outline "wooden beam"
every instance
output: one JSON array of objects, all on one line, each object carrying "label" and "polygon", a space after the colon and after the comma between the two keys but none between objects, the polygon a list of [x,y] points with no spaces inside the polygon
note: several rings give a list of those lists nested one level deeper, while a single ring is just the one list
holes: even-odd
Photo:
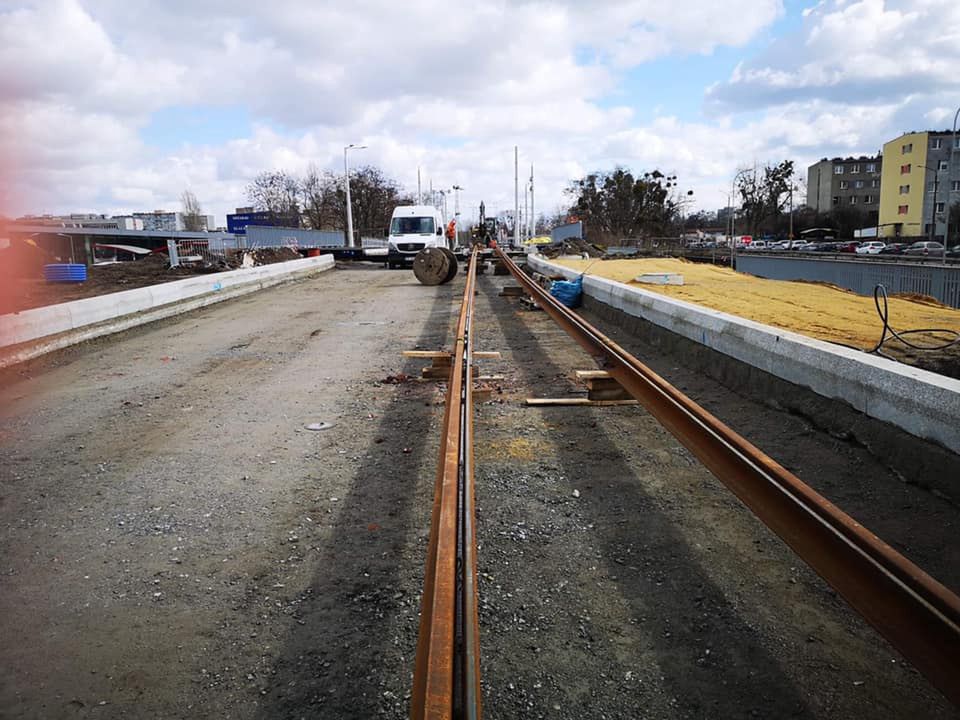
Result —
[{"label": "wooden beam", "polygon": [[608,406],[637,405],[638,401],[634,399],[624,400],[592,400],[588,398],[578,397],[571,397],[567,398],[527,398],[525,402],[527,406],[537,407],[556,406]]}]

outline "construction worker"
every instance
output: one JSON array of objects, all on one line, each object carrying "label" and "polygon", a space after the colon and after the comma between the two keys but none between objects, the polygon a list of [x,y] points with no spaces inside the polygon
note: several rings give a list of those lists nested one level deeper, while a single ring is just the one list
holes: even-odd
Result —
[{"label": "construction worker", "polygon": [[446,231],[446,235],[448,242],[449,247],[452,249],[456,246],[456,219],[451,219],[447,226]]}]

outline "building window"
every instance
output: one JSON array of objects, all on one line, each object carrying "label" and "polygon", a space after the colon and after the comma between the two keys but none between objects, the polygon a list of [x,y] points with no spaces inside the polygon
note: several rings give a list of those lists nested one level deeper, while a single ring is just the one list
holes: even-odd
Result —
[{"label": "building window", "polygon": [[873,195],[867,195],[865,196],[864,197],[864,203],[867,204],[872,204],[876,201]]},{"label": "building window", "polygon": [[858,181],[855,181],[855,187],[858,188],[863,188],[864,186],[864,181],[860,180],[856,180]]},{"label": "building window", "polygon": [[931,141],[931,149],[942,149],[942,138],[933,138]]},{"label": "building window", "polygon": [[960,149],[960,135],[958,135],[954,141],[954,143],[953,147],[956,149]]},{"label": "building window", "polygon": [[855,195],[851,195],[850,198],[850,204],[852,205],[857,204],[857,196]]},{"label": "building window", "polygon": [[840,196],[833,196],[832,201],[832,205],[836,206],[840,204]]},{"label": "building window", "polygon": [[855,174],[860,173],[860,164],[856,164],[851,167],[850,173]]},{"label": "building window", "polygon": [[880,186],[880,181],[879,179],[875,179],[871,181],[871,187],[875,188],[879,188]]},{"label": "building window", "polygon": [[907,185],[903,185],[899,186],[899,194],[903,195],[908,194],[909,194],[910,190],[910,186],[909,184]]},{"label": "building window", "polygon": [[866,166],[866,172],[869,173],[875,173],[876,171],[876,164],[874,163],[868,163]]},{"label": "building window", "polygon": [[935,212],[938,213],[943,213],[945,208],[945,203],[941,202],[935,204]]},{"label": "building window", "polygon": [[902,154],[907,154],[912,153],[912,149],[913,147],[912,143],[907,143],[902,146]]},{"label": "building window", "polygon": [[909,164],[905,164],[901,166],[900,170],[901,174],[909,174],[911,171],[911,165]]},{"label": "building window", "polygon": [[960,191],[960,181],[952,181],[951,186],[951,191],[954,192]]},{"label": "building window", "polygon": [[898,215],[904,215],[908,214],[908,205],[902,205],[898,206]]},{"label": "building window", "polygon": [[848,182],[846,181],[840,181],[839,186],[840,189],[847,189],[848,187]]},{"label": "building window", "polygon": [[934,190],[936,185],[936,183],[932,181],[928,182],[926,188],[927,188],[927,192],[931,193],[935,191]]},{"label": "building window", "polygon": [[844,173],[844,167],[841,165],[836,165],[838,166],[834,166],[834,174],[838,174],[839,175]]},{"label": "building window", "polygon": [[946,160],[940,160],[938,166],[938,170],[940,171],[947,170],[948,168],[948,161]]}]

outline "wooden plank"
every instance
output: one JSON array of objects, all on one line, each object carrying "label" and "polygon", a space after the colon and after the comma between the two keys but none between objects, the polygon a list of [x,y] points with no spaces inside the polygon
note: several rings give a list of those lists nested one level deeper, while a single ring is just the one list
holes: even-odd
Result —
[{"label": "wooden plank", "polygon": [[500,296],[509,297],[522,297],[526,294],[524,289],[520,286],[504,286],[499,294]]},{"label": "wooden plank", "polygon": [[475,359],[501,359],[501,353],[498,351],[476,351],[471,355]]},{"label": "wooden plank", "polygon": [[479,376],[479,375],[475,377],[476,380],[481,382],[485,381],[490,382],[497,382],[505,380],[505,376],[501,375],[489,375]]},{"label": "wooden plank", "polygon": [[611,377],[608,371],[600,370],[576,370],[575,373],[578,380],[597,379],[605,379]]},{"label": "wooden plank", "polygon": [[436,351],[414,350],[406,350],[401,353],[404,357],[427,358],[439,358],[443,357],[450,358],[452,354],[448,351]]},{"label": "wooden plank", "polygon": [[571,397],[569,398],[526,398],[526,405],[535,407],[542,406],[608,406],[637,405],[638,401],[634,399],[622,400],[590,400],[589,398],[577,397]]}]

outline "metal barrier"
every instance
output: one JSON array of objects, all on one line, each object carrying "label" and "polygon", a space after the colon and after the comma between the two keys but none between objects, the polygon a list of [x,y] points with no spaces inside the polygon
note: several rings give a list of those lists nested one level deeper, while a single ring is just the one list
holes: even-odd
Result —
[{"label": "metal barrier", "polygon": [[924,264],[905,262],[886,262],[873,259],[868,260],[802,257],[793,257],[781,255],[768,255],[758,252],[739,252],[737,256],[737,270],[768,279],[820,281],[836,285],[864,295],[872,295],[875,285],[882,284],[890,294],[905,293],[927,295],[951,307],[960,308],[960,265]]}]

